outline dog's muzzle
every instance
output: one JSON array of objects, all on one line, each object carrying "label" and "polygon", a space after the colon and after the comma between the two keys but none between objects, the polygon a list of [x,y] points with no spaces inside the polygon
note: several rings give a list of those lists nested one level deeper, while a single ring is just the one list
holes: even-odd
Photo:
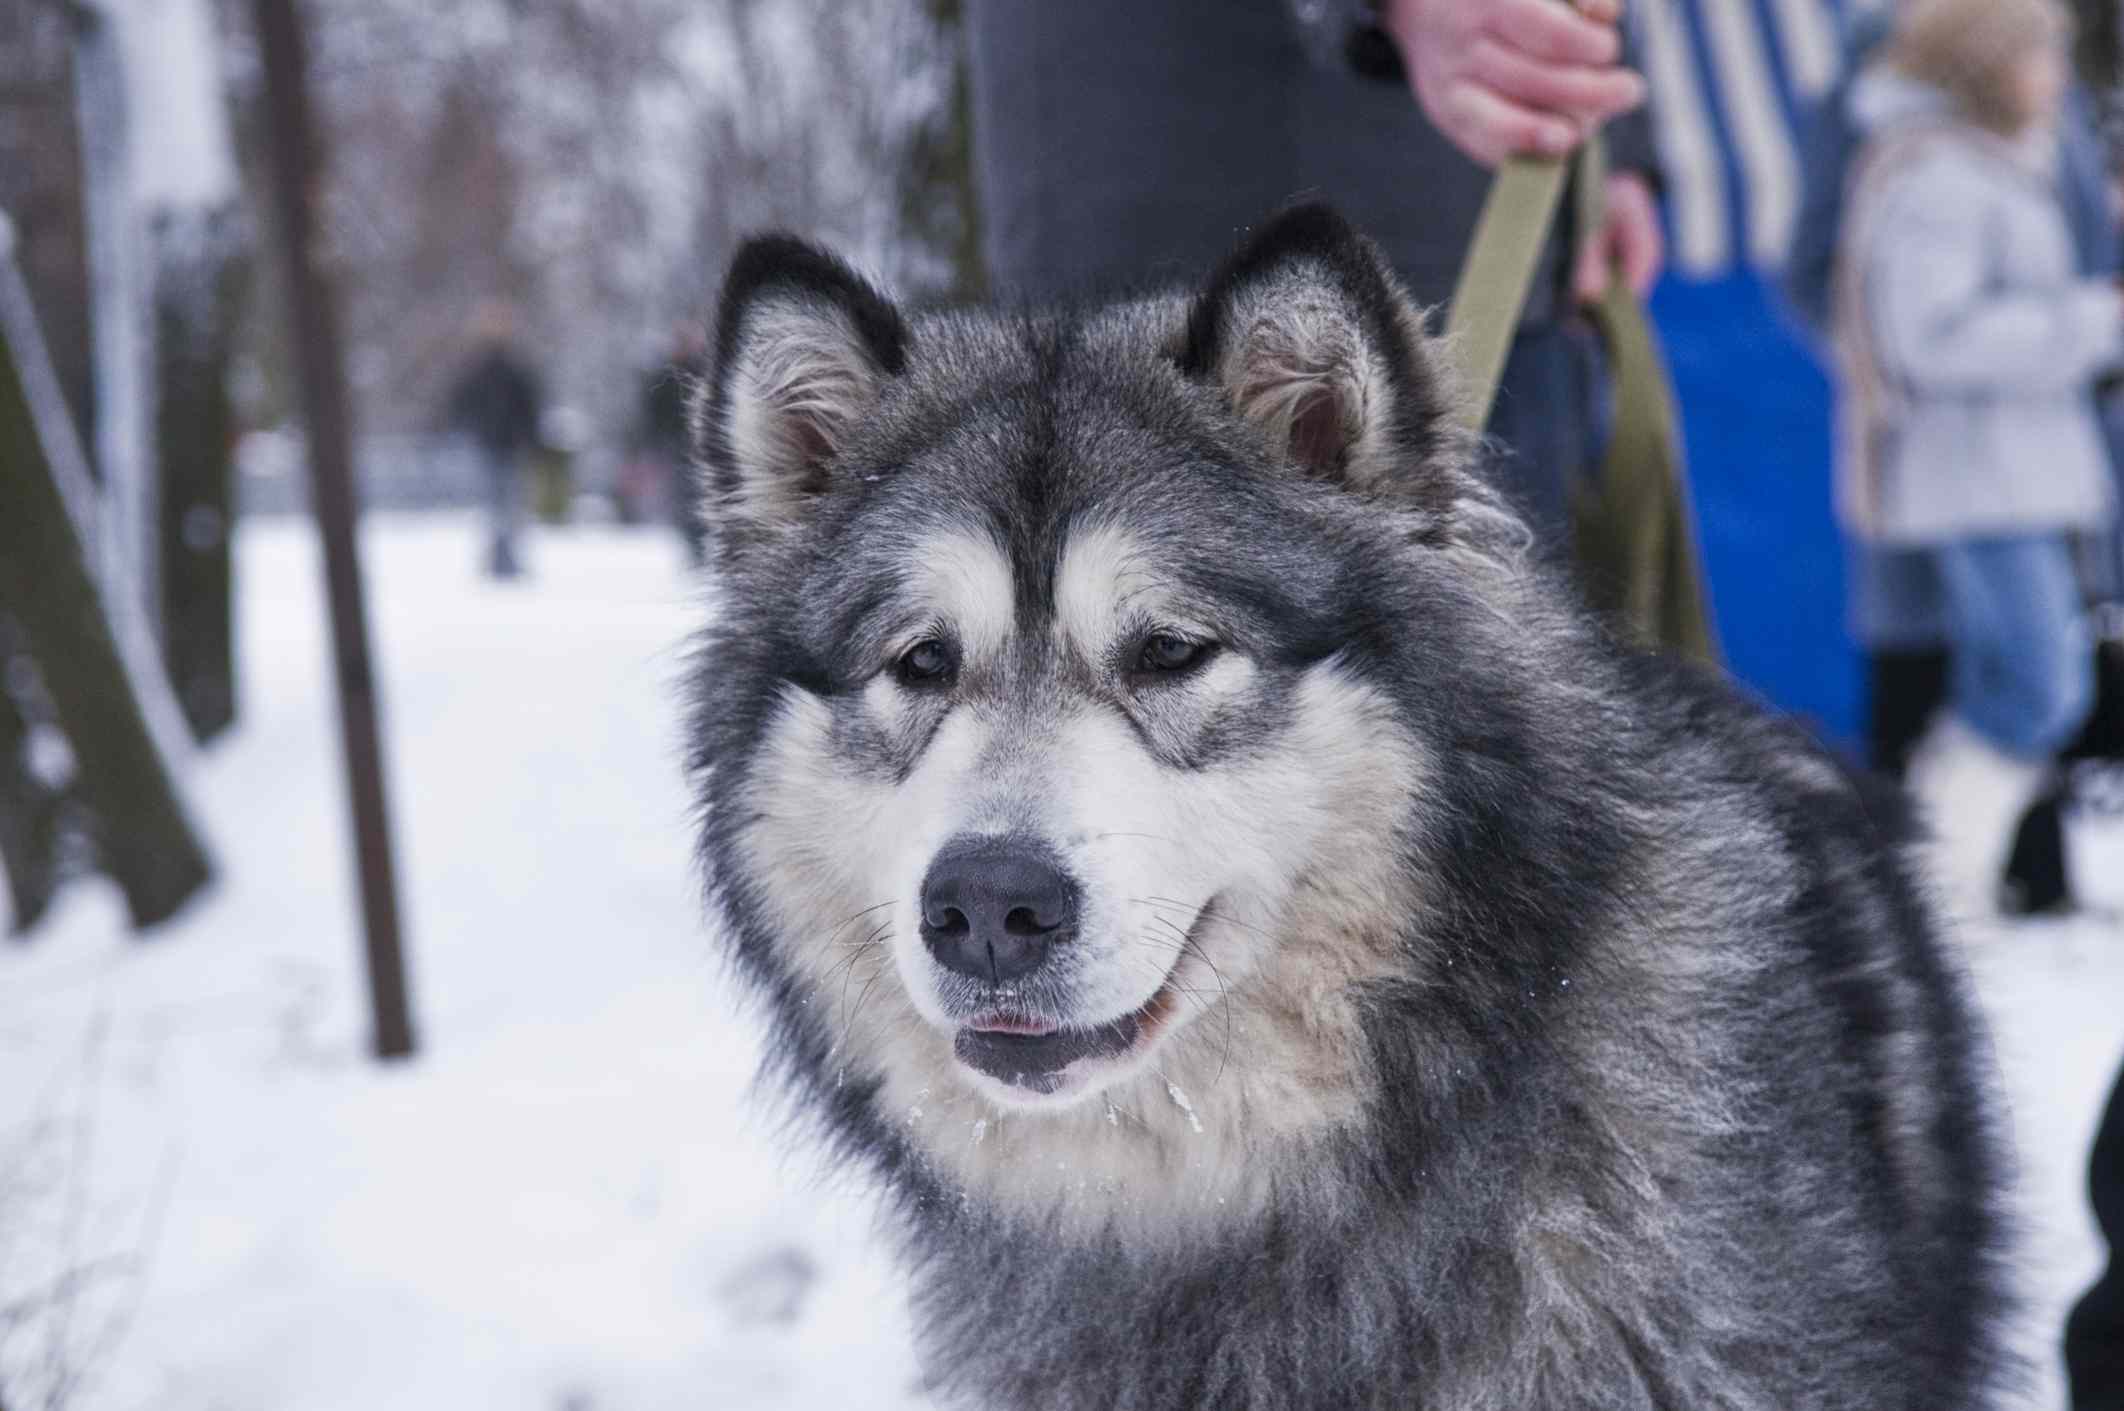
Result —
[{"label": "dog's muzzle", "polygon": [[934,964],[957,979],[946,1008],[958,1016],[952,1051],[961,1064],[1002,1084],[1031,1094],[1054,1095],[1072,1087],[1110,1060],[1122,1059],[1150,1039],[1174,1008],[1170,979],[1137,1011],[1092,1023],[1077,1023],[1055,1010],[1056,955],[1077,940],[1083,906],[1082,889],[1039,840],[1006,834],[952,839],[932,860],[920,890],[920,936]]},{"label": "dog's muzzle", "polygon": [[1046,964],[1053,950],[1075,936],[1080,895],[1076,883],[1038,848],[1008,836],[960,839],[946,846],[932,862],[921,888],[921,936],[931,955],[945,969],[976,981],[1002,985],[1027,977]]}]

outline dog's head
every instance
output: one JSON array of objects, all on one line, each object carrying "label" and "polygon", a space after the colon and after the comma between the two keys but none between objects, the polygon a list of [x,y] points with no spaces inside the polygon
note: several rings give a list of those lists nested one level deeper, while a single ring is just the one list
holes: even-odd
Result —
[{"label": "dog's head", "polygon": [[1421,604],[1522,533],[1467,473],[1447,391],[1413,309],[1372,246],[1329,211],[1300,207],[1262,228],[1197,294],[1082,315],[909,317],[835,258],[786,237],[755,240],[736,257],[723,294],[716,361],[695,412],[709,518],[717,528],[724,614],[703,673],[709,861],[745,955],[807,1035],[916,1113],[955,1101],[973,1122],[991,1106],[1061,1114],[1140,1080],[1160,1099],[1207,1063],[1266,1072],[1293,1091],[1335,1086],[1335,1076],[1298,1071],[1330,1048],[1344,991],[1383,971],[1406,878],[1400,858],[1428,762],[1388,676],[1420,669],[1398,645],[1426,633]]}]

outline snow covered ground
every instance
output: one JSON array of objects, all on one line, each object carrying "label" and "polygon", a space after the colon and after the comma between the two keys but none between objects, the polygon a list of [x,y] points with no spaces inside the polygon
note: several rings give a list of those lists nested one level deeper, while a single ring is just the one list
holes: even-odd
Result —
[{"label": "snow covered ground", "polygon": [[[224,864],[219,888],[151,942],[130,939],[113,893],[77,887],[32,945],[0,951],[0,1379],[33,1408],[58,1377],[82,1375],[72,1406],[120,1411],[336,1411],[340,1408],[793,1411],[921,1407],[900,1287],[871,1232],[864,1193],[826,1182],[746,1093],[757,1045],[698,919],[674,726],[680,643],[699,610],[667,536],[590,528],[538,537],[531,584],[503,588],[478,580],[469,520],[378,518],[365,538],[394,767],[390,778],[423,1053],[389,1069],[369,1062],[316,550],[302,522],[253,522],[240,537],[242,726],[199,764],[196,784]],[[2015,1097],[2035,1309],[2029,1344],[2046,1373],[2027,1405],[2060,1405],[2050,1345],[2064,1304],[2094,1271],[2097,1247],[2079,1192],[2093,1119],[2124,1048],[2124,929],[2112,920],[2005,927],[1971,940],[1971,958]],[[2110,904],[2124,909],[2124,828],[2111,824],[2077,833]]]}]

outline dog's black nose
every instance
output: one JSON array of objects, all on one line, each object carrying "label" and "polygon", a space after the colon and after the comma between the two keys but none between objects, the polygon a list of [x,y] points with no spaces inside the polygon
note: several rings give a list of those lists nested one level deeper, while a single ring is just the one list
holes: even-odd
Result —
[{"label": "dog's black nose", "polygon": [[923,939],[938,962],[948,969],[981,980],[1001,983],[1029,974],[1043,964],[1053,946],[1073,935],[1078,911],[1078,888],[1068,875],[1035,848],[1017,839],[989,837],[957,840],[945,847],[933,861],[922,886]]}]

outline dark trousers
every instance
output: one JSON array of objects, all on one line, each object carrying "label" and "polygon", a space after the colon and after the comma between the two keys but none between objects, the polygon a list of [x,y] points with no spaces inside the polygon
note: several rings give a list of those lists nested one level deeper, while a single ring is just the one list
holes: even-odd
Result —
[{"label": "dark trousers", "polygon": [[2068,1320],[2064,1348],[2074,1411],[2124,1411],[2124,1073],[2120,1073],[2096,1138],[2090,1168],[2090,1192],[2096,1219],[2110,1250],[2106,1272],[2075,1306]]},{"label": "dark trousers", "polygon": [[1570,543],[1570,506],[1573,493],[1590,478],[1603,437],[1603,370],[1598,346],[1588,331],[1571,323],[1543,322],[1523,326],[1512,343],[1486,433],[1493,446],[1485,465],[1494,482],[1533,529],[1541,553],[1560,562],[1568,558]]},{"label": "dark trousers", "polygon": [[[2064,1345],[2074,1411],[2124,1411],[2124,1071],[2119,1072],[2096,1137],[2089,1169],[2089,1191],[2096,1220],[2109,1249],[2104,1273],[2075,1306],[2068,1321]],[[2085,758],[2124,759],[2124,643],[2111,638],[2098,647],[2097,706],[2077,748]]]},{"label": "dark trousers", "polygon": [[510,579],[522,575],[523,567],[519,544],[525,518],[525,497],[521,466],[514,450],[482,445],[479,449],[487,492],[487,535],[486,572],[493,578]]}]

